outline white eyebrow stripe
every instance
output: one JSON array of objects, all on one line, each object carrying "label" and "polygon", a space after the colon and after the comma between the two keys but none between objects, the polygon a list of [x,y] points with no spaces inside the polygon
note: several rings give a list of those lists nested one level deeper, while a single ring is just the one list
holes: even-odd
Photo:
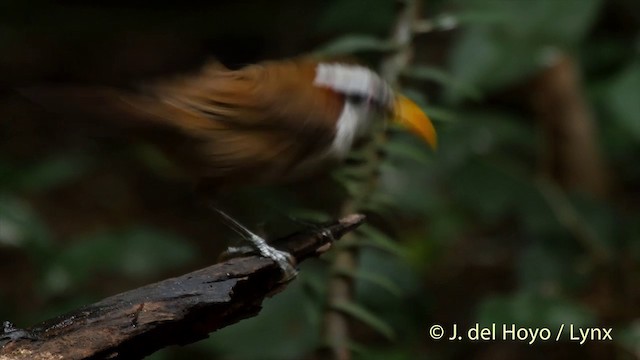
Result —
[{"label": "white eyebrow stripe", "polygon": [[379,89],[381,86],[378,76],[372,71],[365,67],[354,65],[338,64],[327,64],[319,63],[316,69],[316,76],[313,84],[322,87],[327,87],[349,94],[359,94],[366,95],[371,94],[373,90]]}]

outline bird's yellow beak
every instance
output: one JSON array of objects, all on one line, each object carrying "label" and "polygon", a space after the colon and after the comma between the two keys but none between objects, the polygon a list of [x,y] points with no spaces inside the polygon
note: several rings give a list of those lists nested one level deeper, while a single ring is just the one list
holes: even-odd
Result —
[{"label": "bird's yellow beak", "polygon": [[399,124],[404,126],[417,135],[431,146],[432,150],[437,148],[437,137],[435,129],[431,121],[426,115],[413,101],[402,95],[398,95],[396,98],[396,102],[394,110],[393,120]]}]

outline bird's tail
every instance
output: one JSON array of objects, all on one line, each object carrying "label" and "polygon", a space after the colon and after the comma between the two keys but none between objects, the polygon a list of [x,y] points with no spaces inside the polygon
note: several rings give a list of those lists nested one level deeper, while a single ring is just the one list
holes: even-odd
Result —
[{"label": "bird's tail", "polygon": [[28,100],[44,110],[44,112],[50,115],[67,125],[81,125],[82,127],[99,131],[128,130],[160,125],[160,121],[149,112],[145,110],[145,100],[150,105],[154,104],[151,100],[147,100],[144,96],[114,88],[104,87],[76,86],[40,86],[17,89],[19,93]]},{"label": "bird's tail", "polygon": [[180,122],[172,120],[180,117],[175,116],[175,109],[152,95],[148,95],[116,88],[81,86],[45,86],[18,89],[20,94],[44,111],[36,126],[37,131],[74,138],[96,139],[105,144],[121,143],[124,139],[127,144],[143,142],[154,146],[175,164],[188,171],[198,172],[204,165],[199,152],[201,142],[191,134],[180,127]]}]

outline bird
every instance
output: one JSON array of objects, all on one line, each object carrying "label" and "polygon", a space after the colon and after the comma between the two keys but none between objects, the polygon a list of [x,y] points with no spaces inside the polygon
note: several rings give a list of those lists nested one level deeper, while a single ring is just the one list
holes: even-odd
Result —
[{"label": "bird", "polygon": [[[324,167],[329,161],[344,159],[359,138],[365,136],[374,122],[391,120],[405,127],[435,149],[437,145],[436,131],[430,119],[413,101],[396,91],[374,71],[357,63],[300,57],[292,59],[266,61],[231,70],[213,59],[195,72],[149,81],[133,89],[81,86],[67,86],[26,88],[21,91],[26,97],[59,114],[74,114],[73,118],[92,123],[111,122],[130,132],[175,139],[161,142],[161,147],[181,160],[197,180],[217,190],[230,186],[282,183],[302,178]],[[295,276],[292,256],[273,247],[221,210],[216,210],[232,227],[246,238],[261,255],[275,261],[287,277]]]}]

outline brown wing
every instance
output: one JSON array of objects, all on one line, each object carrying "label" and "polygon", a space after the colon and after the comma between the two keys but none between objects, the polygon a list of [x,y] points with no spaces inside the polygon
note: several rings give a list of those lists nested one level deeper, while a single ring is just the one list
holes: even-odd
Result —
[{"label": "brown wing", "polygon": [[152,115],[151,117],[188,134],[200,142],[199,150],[204,159],[206,177],[222,180],[270,182],[282,178],[296,177],[299,164],[326,151],[329,147],[335,133],[335,124],[343,107],[343,99],[329,90],[312,87],[316,62],[302,61],[274,62],[249,66],[239,70],[228,70],[218,64],[210,64],[196,75],[158,82],[147,87],[150,96],[127,99],[133,106]]},{"label": "brown wing", "polygon": [[297,176],[297,165],[310,157],[326,150],[334,136],[335,124],[343,107],[343,99],[329,90],[311,86],[315,76],[316,62],[307,60],[272,62],[249,66],[239,70],[229,70],[218,63],[213,62],[204,67],[196,74],[159,81],[143,87],[141,93],[126,92],[111,88],[85,87],[50,87],[23,89],[22,93],[51,111],[63,115],[65,121],[76,119],[96,129],[96,133],[108,132],[115,128],[115,137],[120,134],[148,139],[158,144],[189,170],[195,170],[197,174],[221,181],[265,182]]}]

